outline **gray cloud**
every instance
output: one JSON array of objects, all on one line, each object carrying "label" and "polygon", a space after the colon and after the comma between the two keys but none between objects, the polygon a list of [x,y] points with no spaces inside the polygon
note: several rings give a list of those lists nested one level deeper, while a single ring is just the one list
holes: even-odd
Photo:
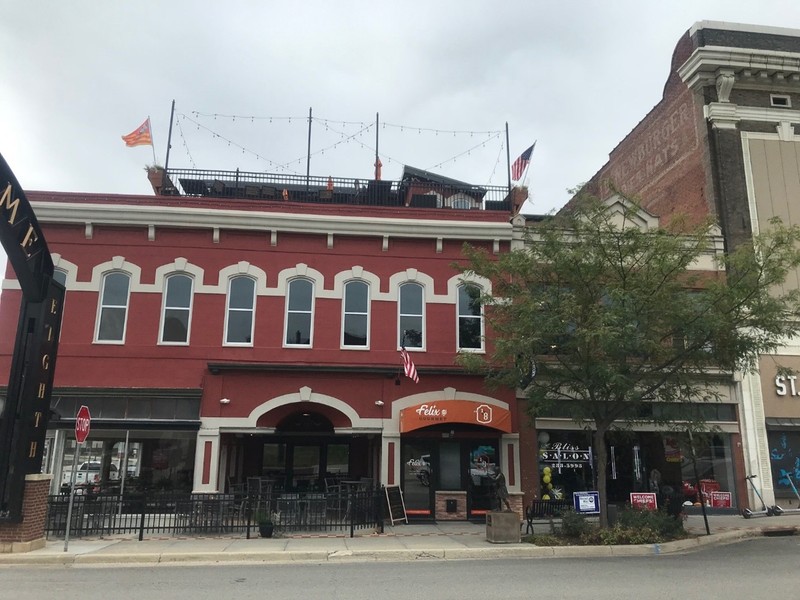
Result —
[{"label": "gray cloud", "polygon": [[[375,128],[333,147],[362,126],[333,124],[333,120],[370,124],[381,114],[380,149],[386,179],[398,176],[404,162],[479,184],[506,182],[505,136],[445,134],[440,131],[500,131],[509,122],[512,160],[534,140],[538,141],[527,179],[533,196],[525,211],[543,213],[564,205],[567,189],[591,177],[605,162],[609,152],[659,100],[676,41],[694,22],[705,19],[800,28],[800,9],[795,1],[678,0],[659,4],[630,0],[611,2],[569,1],[559,2],[448,0],[393,3],[309,0],[301,3],[232,0],[208,6],[186,0],[109,2],[43,0],[5,3],[0,28],[4,49],[0,57],[0,149],[25,189],[151,194],[142,168],[155,160],[149,147],[126,148],[120,139],[151,115],[158,161],[164,162],[171,99],[181,116],[173,136],[170,166],[271,171],[277,163],[304,173],[308,108],[328,125],[316,121],[312,133],[312,174],[367,178],[373,170]],[[195,117],[193,113],[294,117],[293,122]]]}]

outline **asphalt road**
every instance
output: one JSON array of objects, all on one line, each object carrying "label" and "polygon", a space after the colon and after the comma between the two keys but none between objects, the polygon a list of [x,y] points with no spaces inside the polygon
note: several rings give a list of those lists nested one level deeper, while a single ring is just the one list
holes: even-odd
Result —
[{"label": "asphalt road", "polygon": [[679,555],[578,559],[566,558],[465,561],[430,559],[402,562],[356,562],[244,565],[221,564],[168,566],[34,567],[6,566],[0,568],[0,600],[58,599],[103,600],[229,599],[241,600],[270,598],[309,600],[489,599],[493,600],[578,598],[595,600],[614,599],[722,599],[726,600],[797,597],[800,580],[800,538],[796,537],[759,538]]}]

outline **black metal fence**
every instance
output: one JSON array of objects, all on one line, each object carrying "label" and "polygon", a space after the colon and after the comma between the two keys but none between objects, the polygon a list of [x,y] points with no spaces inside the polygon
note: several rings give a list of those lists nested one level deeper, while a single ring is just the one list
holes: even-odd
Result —
[{"label": "black metal fence", "polygon": [[[383,532],[384,505],[385,497],[382,489],[352,490],[345,493],[279,493],[260,495],[216,493],[189,494],[165,493],[88,494],[75,496],[69,528],[71,538],[136,535],[140,541],[146,537],[168,536],[240,535],[244,537],[258,536],[258,521],[271,520],[276,534],[315,533],[323,532],[354,536],[356,530],[375,529]],[[49,538],[66,536],[69,494],[49,495],[46,533]]]},{"label": "black metal fence", "polygon": [[337,177],[322,177],[258,172],[187,169],[169,169],[160,188],[163,195],[201,196],[219,198],[239,198],[326,204],[360,204],[365,205],[422,208],[476,209],[509,211],[511,207],[508,186],[480,186],[454,181],[433,182],[376,180],[362,181]]}]

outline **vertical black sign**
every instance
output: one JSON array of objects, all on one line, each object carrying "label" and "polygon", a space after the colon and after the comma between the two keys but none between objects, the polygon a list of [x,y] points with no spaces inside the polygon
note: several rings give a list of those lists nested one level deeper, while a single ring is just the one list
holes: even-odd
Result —
[{"label": "vertical black sign", "polygon": [[0,520],[20,522],[25,475],[40,472],[48,419],[65,287],[52,280],[53,264],[42,233],[31,207],[4,159],[0,156],[0,240],[17,275],[23,295],[6,400],[0,411]]}]

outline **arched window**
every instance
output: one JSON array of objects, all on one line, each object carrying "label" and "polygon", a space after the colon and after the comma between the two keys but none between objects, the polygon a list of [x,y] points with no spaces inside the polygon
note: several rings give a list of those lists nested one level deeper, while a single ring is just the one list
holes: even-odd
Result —
[{"label": "arched window", "polygon": [[398,345],[408,348],[424,348],[424,289],[422,285],[415,283],[405,283],[399,286],[399,330]]},{"label": "arched window", "polygon": [[160,342],[170,344],[186,344],[189,340],[190,319],[192,303],[192,295],[193,281],[191,277],[179,274],[169,276],[166,280],[162,319],[162,332]]},{"label": "arched window", "polygon": [[313,283],[306,279],[294,279],[288,283],[287,298],[287,308],[285,334],[285,345],[290,346],[311,346],[312,342],[313,308]]},{"label": "arched window", "polygon": [[124,343],[130,285],[130,275],[123,272],[112,272],[106,274],[103,278],[95,337],[96,342],[115,342]]},{"label": "arched window", "polygon": [[483,320],[482,305],[480,301],[481,290],[477,285],[467,284],[458,287],[458,349],[470,351],[483,350]]},{"label": "arched window", "polygon": [[344,285],[342,347],[353,347],[366,348],[369,344],[369,310],[370,304],[369,285],[362,281],[350,281]]},{"label": "arched window", "polygon": [[225,344],[253,345],[254,314],[255,308],[255,282],[252,278],[244,276],[237,276],[229,280],[226,315],[225,336]]}]

